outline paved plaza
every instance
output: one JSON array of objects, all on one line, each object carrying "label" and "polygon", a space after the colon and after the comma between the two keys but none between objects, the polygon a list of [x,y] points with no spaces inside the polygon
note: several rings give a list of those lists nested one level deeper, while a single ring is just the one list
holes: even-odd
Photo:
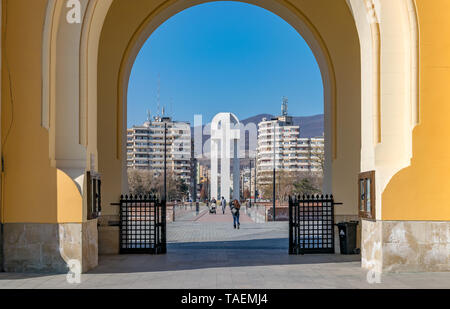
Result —
[{"label": "paved plaza", "polygon": [[367,280],[367,272],[360,268],[360,256],[328,255],[315,255],[293,256],[288,255],[287,222],[280,222],[260,224],[253,223],[243,212],[241,216],[241,229],[233,229],[231,215],[228,210],[226,214],[210,214],[204,207],[198,214],[190,215],[184,214],[184,219],[168,224],[168,255],[153,256],[149,255],[128,255],[100,256],[98,268],[81,276],[81,284],[68,284],[65,275],[0,273],[0,288],[180,288],[223,289],[256,288],[263,289],[278,288],[282,289],[297,288],[450,288],[450,273],[420,273],[384,274],[381,278],[381,283],[369,284]]}]

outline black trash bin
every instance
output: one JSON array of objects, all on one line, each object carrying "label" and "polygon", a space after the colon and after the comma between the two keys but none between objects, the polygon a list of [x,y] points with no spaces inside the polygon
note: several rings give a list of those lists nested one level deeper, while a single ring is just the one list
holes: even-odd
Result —
[{"label": "black trash bin", "polygon": [[339,230],[340,248],[341,254],[358,254],[360,250],[356,248],[357,229],[358,221],[351,221],[349,222],[342,222],[337,224]]}]

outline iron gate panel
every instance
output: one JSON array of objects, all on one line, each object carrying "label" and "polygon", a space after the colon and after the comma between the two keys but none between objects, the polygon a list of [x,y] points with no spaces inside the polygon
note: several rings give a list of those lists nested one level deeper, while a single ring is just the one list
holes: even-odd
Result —
[{"label": "iron gate panel", "polygon": [[319,195],[313,196],[303,196],[289,197],[289,254],[325,253],[335,253],[334,224],[334,199],[332,195],[328,196]]},{"label": "iron gate panel", "polygon": [[138,253],[161,254],[166,253],[166,201],[161,201],[155,196],[127,196],[121,196],[120,205],[120,220],[119,245],[121,254],[130,253]]}]

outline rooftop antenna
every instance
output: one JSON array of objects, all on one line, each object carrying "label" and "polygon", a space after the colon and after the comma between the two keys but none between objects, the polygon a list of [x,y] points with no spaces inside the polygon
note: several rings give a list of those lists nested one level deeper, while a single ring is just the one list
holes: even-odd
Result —
[{"label": "rooftop antenna", "polygon": [[287,97],[283,97],[283,101],[281,110],[282,112],[282,116],[287,116],[288,114],[288,99]]},{"label": "rooftop antenna", "polygon": [[163,105],[162,110],[162,115],[160,116],[164,117],[165,115],[165,108]]}]

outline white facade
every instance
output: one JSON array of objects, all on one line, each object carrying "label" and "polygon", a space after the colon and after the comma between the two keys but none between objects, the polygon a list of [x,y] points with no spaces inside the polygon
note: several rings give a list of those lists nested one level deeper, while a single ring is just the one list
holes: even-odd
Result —
[{"label": "white facade", "polygon": [[[240,174],[239,147],[238,142],[240,138],[240,128],[238,119],[233,113],[218,113],[213,119],[211,125],[211,196],[218,200],[223,196],[228,202],[230,199],[230,195],[231,185],[233,186],[233,199],[239,200],[240,190]],[[230,159],[233,158],[233,180],[231,184],[230,167]],[[218,189],[218,182],[219,178],[218,165],[219,158],[221,162],[220,177],[220,195]]]},{"label": "white facade", "polygon": [[277,171],[296,172],[319,172],[323,170],[324,158],[324,137],[306,138],[300,138],[300,127],[293,124],[291,116],[281,116],[270,120],[264,119],[258,125],[257,167],[257,173],[258,185],[268,183],[267,179],[268,173],[273,171],[274,167]]},{"label": "white facade", "polygon": [[151,170],[157,173],[162,173],[164,170],[164,126],[167,125],[167,133],[166,137],[167,147],[167,169],[173,171],[174,175],[184,180],[186,184],[190,185],[192,176],[191,149],[191,131],[189,123],[183,122],[174,122],[168,117],[163,118],[155,117],[155,121],[147,121],[141,126],[135,126],[127,131],[127,167],[135,169],[144,169]]}]

